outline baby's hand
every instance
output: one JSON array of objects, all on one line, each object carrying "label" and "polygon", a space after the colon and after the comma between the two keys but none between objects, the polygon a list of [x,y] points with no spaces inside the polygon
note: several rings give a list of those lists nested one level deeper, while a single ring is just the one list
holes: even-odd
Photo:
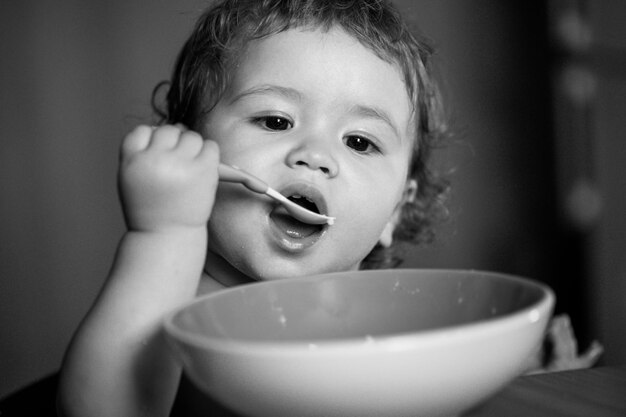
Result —
[{"label": "baby's hand", "polygon": [[596,364],[603,352],[603,347],[595,340],[584,353],[579,353],[577,341],[572,328],[569,316],[565,315],[560,315],[553,318],[548,328],[546,340],[551,347],[548,357],[546,357],[546,352],[542,351],[535,357],[531,358],[528,369],[529,374],[570,370],[589,368]]},{"label": "baby's hand", "polygon": [[174,228],[189,228],[206,227],[213,206],[218,180],[219,151],[215,142],[202,139],[199,134],[176,126],[167,125],[155,128],[144,126],[137,127],[125,137],[121,147],[121,157],[119,171],[119,188],[128,230],[149,231],[163,231]]},{"label": "baby's hand", "polygon": [[552,356],[544,368],[548,371],[552,371],[571,370],[589,368],[593,366],[599,359],[603,351],[603,347],[595,340],[586,351],[582,353],[578,353],[578,344],[573,331],[570,319],[567,315],[561,315],[555,317],[550,324],[548,331],[548,338],[552,345]]}]

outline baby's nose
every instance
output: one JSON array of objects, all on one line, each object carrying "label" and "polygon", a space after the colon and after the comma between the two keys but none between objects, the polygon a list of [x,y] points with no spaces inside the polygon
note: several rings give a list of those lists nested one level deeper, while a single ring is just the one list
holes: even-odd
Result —
[{"label": "baby's nose", "polygon": [[287,165],[293,168],[298,167],[304,167],[313,170],[319,170],[325,175],[330,178],[335,177],[339,171],[339,166],[329,146],[323,143],[317,142],[306,142],[301,144],[290,152],[287,157]]}]

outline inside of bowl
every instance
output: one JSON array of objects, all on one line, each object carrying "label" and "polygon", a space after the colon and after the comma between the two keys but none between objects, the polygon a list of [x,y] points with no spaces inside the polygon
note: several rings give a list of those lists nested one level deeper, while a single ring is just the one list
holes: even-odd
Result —
[{"label": "inside of bowl", "polygon": [[329,274],[324,276],[269,282],[245,286],[214,294],[179,312],[173,319],[173,325],[184,331],[210,338],[253,341],[292,341],[314,343],[349,338],[375,337],[440,328],[493,319],[530,307],[546,296],[542,287],[527,281],[498,274],[462,271],[415,270],[395,270]]}]

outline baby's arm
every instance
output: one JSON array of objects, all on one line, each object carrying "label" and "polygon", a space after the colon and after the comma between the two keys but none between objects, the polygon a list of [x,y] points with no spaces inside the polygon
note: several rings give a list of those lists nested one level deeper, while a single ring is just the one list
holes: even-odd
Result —
[{"label": "baby's arm", "polygon": [[180,377],[180,368],[172,358],[162,337],[161,322],[165,315],[195,296],[207,248],[207,224],[213,204],[217,182],[218,150],[215,142],[205,141],[197,134],[174,126],[165,126],[155,129],[141,125],[130,133],[122,143],[119,177],[120,192],[128,229],[120,241],[113,265],[102,291],[73,339],[64,361],[59,388],[58,406],[64,416],[156,416],[169,414]]}]

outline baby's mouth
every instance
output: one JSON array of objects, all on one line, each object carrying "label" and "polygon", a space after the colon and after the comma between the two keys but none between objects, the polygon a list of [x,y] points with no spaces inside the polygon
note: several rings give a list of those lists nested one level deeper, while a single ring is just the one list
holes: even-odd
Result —
[{"label": "baby's mouth", "polygon": [[[311,246],[323,235],[329,225],[320,225],[305,223],[291,216],[281,205],[276,205],[269,215],[270,219],[275,227],[273,228],[279,241],[281,246],[291,251],[298,251]],[[294,184],[280,191],[284,195],[290,200],[306,209],[316,213],[326,213],[326,205],[324,197],[316,188],[301,184],[299,185]]]},{"label": "baby's mouth", "polygon": [[287,198],[302,207],[312,212],[320,214],[320,212],[316,203],[312,200],[304,196],[297,194],[295,194]]},{"label": "baby's mouth", "polygon": [[[282,229],[285,234],[292,238],[301,239],[311,236],[317,233],[321,233],[325,227],[324,225],[318,225],[302,222],[292,216],[281,206],[277,206],[270,214],[270,218]],[[297,194],[288,197],[288,199],[314,213],[321,213],[316,203],[312,200],[304,196]]]}]

